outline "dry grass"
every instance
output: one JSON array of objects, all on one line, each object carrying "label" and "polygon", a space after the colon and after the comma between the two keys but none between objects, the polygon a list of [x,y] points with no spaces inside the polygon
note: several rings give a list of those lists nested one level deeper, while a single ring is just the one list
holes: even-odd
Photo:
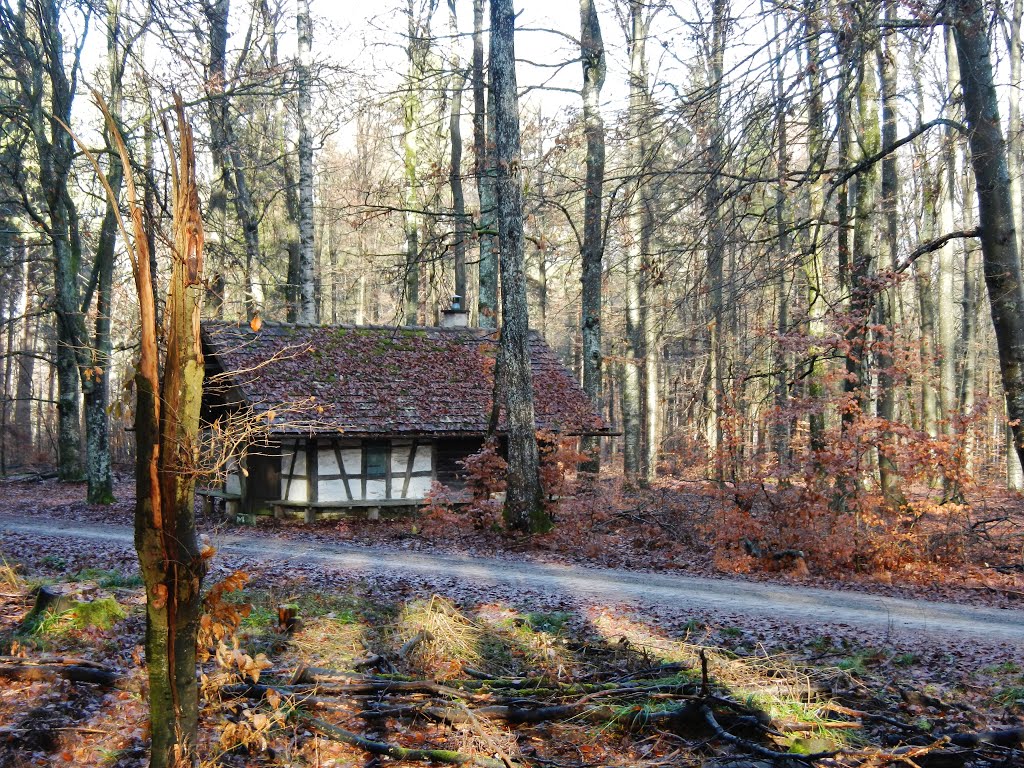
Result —
[{"label": "dry grass", "polygon": [[435,594],[428,600],[418,600],[407,604],[401,613],[396,629],[397,639],[402,643],[408,642],[418,635],[423,636],[406,658],[407,663],[417,670],[434,676],[438,679],[449,679],[461,675],[465,666],[478,666],[483,660],[481,648],[485,633],[481,626],[461,613],[452,602]]},{"label": "dry grass", "polygon": [[308,665],[340,669],[348,668],[355,661],[366,655],[367,633],[368,629],[364,624],[342,621],[327,617],[316,617],[305,621],[300,631],[296,632],[290,640],[288,656],[293,656]]},{"label": "dry grass", "polygon": [[770,714],[790,720],[818,722],[827,708],[827,701],[822,697],[821,688],[809,671],[794,664],[779,656],[762,653],[739,657],[711,644],[671,639],[648,626],[619,616],[614,617],[604,614],[594,620],[595,627],[609,639],[640,653],[665,662],[679,663],[692,670],[695,677],[699,674],[702,663],[706,663],[709,677],[717,687],[725,689],[731,698],[752,703]]},{"label": "dry grass", "polygon": [[23,586],[22,582],[18,575],[16,568],[10,564],[4,556],[0,554],[0,587],[8,592],[20,592]]}]

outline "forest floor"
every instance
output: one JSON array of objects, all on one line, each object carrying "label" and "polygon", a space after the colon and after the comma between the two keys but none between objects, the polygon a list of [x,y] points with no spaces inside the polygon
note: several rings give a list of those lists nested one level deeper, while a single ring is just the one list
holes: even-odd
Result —
[{"label": "forest floor", "polygon": [[[618,550],[596,562],[549,535],[538,542],[504,541],[492,531],[458,530],[446,540],[412,521],[320,524],[312,529],[280,523],[256,530],[203,521],[218,551],[208,583],[245,570],[250,582],[227,600],[254,606],[234,635],[243,654],[223,653],[207,661],[202,753],[215,765],[366,765],[368,742],[352,743],[355,733],[381,744],[453,749],[486,765],[733,765],[785,764],[784,753],[825,752],[818,765],[1024,765],[1024,616],[1014,566],[1021,556],[1020,539],[996,540],[991,523],[976,545],[990,560],[960,564],[967,578],[925,579],[926,569],[848,580],[791,570],[714,580],[714,556],[692,531],[685,557],[662,552],[656,537],[616,535],[608,520],[682,533],[683,520],[653,513],[657,500],[646,500],[623,516],[604,517],[599,541]],[[8,667],[77,656],[121,676],[111,687],[72,682],[59,672],[0,684],[0,765],[140,766],[146,753],[141,650],[144,615],[130,533],[130,487],[111,508],[82,504],[83,488],[44,482],[0,483],[0,549],[8,564],[0,591],[0,638]],[[83,601],[111,608],[102,621],[68,612],[33,627],[23,625],[34,587],[52,583]],[[275,627],[277,605],[296,604],[302,623],[290,634]],[[239,665],[251,672],[260,652],[268,657],[259,688],[239,684]],[[1005,498],[997,514],[989,501],[984,519],[1016,516],[1015,499]],[[714,504],[699,492],[692,504]],[[933,606],[920,598],[960,603]],[[701,681],[702,654],[709,678]]]}]

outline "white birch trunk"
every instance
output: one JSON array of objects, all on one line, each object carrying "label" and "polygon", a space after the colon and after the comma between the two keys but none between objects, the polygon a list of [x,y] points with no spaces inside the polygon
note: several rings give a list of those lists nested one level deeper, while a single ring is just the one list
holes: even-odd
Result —
[{"label": "white birch trunk", "polygon": [[298,0],[296,21],[298,38],[298,69],[297,73],[299,189],[299,215],[298,219],[299,239],[298,269],[299,287],[298,318],[301,323],[314,324],[319,323],[319,310],[316,292],[314,244],[314,183],[313,152],[311,126],[311,60],[312,22],[310,14],[310,0]]}]

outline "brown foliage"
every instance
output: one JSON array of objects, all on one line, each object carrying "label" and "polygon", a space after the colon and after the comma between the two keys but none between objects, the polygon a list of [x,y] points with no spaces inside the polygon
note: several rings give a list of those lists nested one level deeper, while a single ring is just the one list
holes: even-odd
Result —
[{"label": "brown foliage", "polygon": [[[502,520],[502,502],[497,497],[505,492],[507,463],[500,453],[500,442],[493,437],[486,441],[481,450],[460,462],[465,471],[464,480],[469,499],[461,498],[443,486],[437,485],[431,490],[424,514],[426,532],[430,535],[440,535],[468,527],[474,530],[499,530]],[[564,438],[556,433],[543,430],[537,433],[540,456],[540,477],[546,503],[550,511],[554,511],[562,498],[572,492],[576,467],[589,457],[579,451],[576,438]]]}]

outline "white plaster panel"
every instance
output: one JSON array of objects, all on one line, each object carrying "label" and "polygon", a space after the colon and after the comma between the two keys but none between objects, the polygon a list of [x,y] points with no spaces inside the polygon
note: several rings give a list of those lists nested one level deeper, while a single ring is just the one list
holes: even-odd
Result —
[{"label": "white plaster panel", "polygon": [[386,499],[386,482],[383,480],[369,480],[366,484],[366,499]]},{"label": "white plaster panel", "polygon": [[431,445],[422,445],[417,447],[417,452],[414,461],[413,472],[424,472],[432,470],[432,463],[433,451]]},{"label": "white plaster panel", "polygon": [[407,492],[404,498],[416,500],[420,500],[426,497],[430,490],[432,483],[432,478],[428,477],[411,477]]},{"label": "white plaster panel", "polygon": [[324,502],[347,501],[348,497],[343,480],[323,480],[319,481],[318,492],[318,500]]},{"label": "white plaster panel", "polygon": [[[287,501],[304,502],[308,501],[307,486],[306,478],[302,477],[293,477],[288,494]],[[282,474],[282,493],[284,493],[284,489],[288,487],[287,483],[288,477]]]},{"label": "white plaster panel", "polygon": [[318,450],[318,471],[319,475],[327,475],[340,474],[335,453],[333,450]]},{"label": "white plaster panel", "polygon": [[362,451],[358,448],[353,449],[343,449],[342,456],[346,474],[350,476],[357,476],[361,475],[362,469]]},{"label": "white plaster panel", "polygon": [[411,446],[405,445],[406,446],[393,445],[391,455],[391,468],[393,474],[404,474],[408,463]]},{"label": "white plaster panel", "polygon": [[297,453],[294,468],[291,468],[291,459],[290,455],[287,463],[282,463],[282,471],[287,472],[291,469],[292,474],[297,476],[306,474],[306,453],[303,447]]}]

